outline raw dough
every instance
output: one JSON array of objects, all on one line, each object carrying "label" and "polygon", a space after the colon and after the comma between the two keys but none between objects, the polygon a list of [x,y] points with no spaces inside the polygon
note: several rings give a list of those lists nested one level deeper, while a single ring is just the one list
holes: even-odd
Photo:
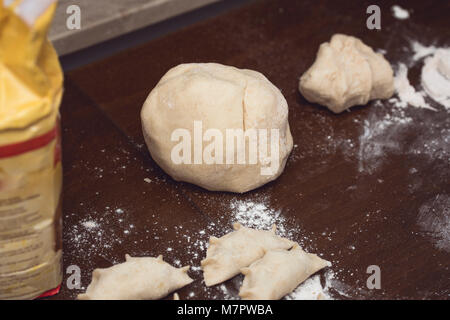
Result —
[{"label": "raw dough", "polygon": [[355,37],[335,33],[329,42],[321,44],[315,62],[302,76],[299,83],[299,90],[308,101],[326,106],[335,113],[339,113],[355,105],[365,105],[370,99],[388,99],[394,94],[394,84],[393,71],[388,61],[379,53],[375,53],[371,48]]},{"label": "raw dough", "polygon": [[[287,158],[293,147],[293,143],[288,122],[288,105],[280,91],[264,75],[255,71],[235,68],[214,63],[180,64],[168,71],[151,92],[143,106],[141,116],[144,137],[148,148],[154,160],[175,180],[190,182],[209,190],[238,192],[242,193],[259,187],[277,178],[284,169]],[[235,149],[226,143],[226,129],[268,129],[267,142],[267,155],[270,155],[270,129],[279,129],[279,152],[274,152],[274,161],[268,157],[259,157],[259,153],[262,149],[259,141],[257,153],[249,149],[247,140],[245,154],[245,164],[238,164]],[[203,156],[207,146],[216,142],[214,137],[207,141],[200,142],[199,164],[195,164],[194,135],[194,121],[202,121],[201,139],[208,129],[215,129],[223,136],[223,156],[213,153],[216,158],[210,165],[206,163]],[[191,154],[188,158],[190,163],[183,162],[176,164],[171,157],[173,148],[181,143],[181,138],[177,137],[175,141],[171,141],[171,135],[177,129],[187,129],[191,137]],[[226,165],[226,151],[229,147],[235,161]],[[261,168],[273,167],[269,174],[261,174]],[[250,152],[254,157],[256,164],[250,164]]]},{"label": "raw dough", "polygon": [[206,257],[201,263],[204,274],[204,279],[207,286],[211,286],[220,283],[229,279],[240,273],[240,269],[248,266],[255,261],[263,257],[266,251],[278,249],[289,249],[296,243],[280,237],[275,234],[275,226],[271,231],[259,230],[244,227],[237,223],[233,225],[235,231],[228,234],[220,238],[212,237],[210,239]]},{"label": "raw dough", "polygon": [[275,300],[280,299],[291,292],[301,283],[313,274],[327,266],[331,266],[331,263],[322,259],[316,255],[304,252],[297,244],[290,250],[276,250],[267,252],[263,258],[253,263],[247,268],[242,268],[241,271],[245,276],[239,295],[246,300]]},{"label": "raw dough", "polygon": [[94,269],[92,277],[92,282],[88,287],[86,293],[78,295],[78,299],[83,300],[151,300],[163,298],[172,292],[191,283],[193,280],[186,274],[190,267],[176,268],[163,261],[161,254],[158,258],[144,257],[133,257],[126,255],[126,262],[104,269]]}]

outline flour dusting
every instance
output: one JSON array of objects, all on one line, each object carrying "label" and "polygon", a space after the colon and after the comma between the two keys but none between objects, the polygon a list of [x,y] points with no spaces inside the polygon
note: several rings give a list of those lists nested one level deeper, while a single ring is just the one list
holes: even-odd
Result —
[{"label": "flour dusting", "polygon": [[[363,172],[373,173],[383,162],[387,152],[401,154],[427,155],[431,159],[448,159],[450,152],[450,131],[447,114],[439,118],[439,122],[430,120],[426,124],[423,117],[419,118],[410,109],[421,109],[430,112],[442,113],[450,110],[450,49],[433,46],[426,46],[412,39],[409,49],[409,57],[402,61],[398,62],[395,72],[394,84],[396,95],[388,100],[392,108],[387,108],[379,101],[373,103],[382,110],[374,109],[362,123],[361,133],[359,137],[359,146],[356,153],[358,161],[358,171]],[[420,63],[423,63],[421,70],[421,83],[416,86],[412,85],[408,79],[409,69]],[[417,134],[408,145],[399,145],[402,135],[407,133],[407,128],[413,125],[417,127]],[[428,118],[436,117],[432,115]]]},{"label": "flour dusting", "polygon": [[413,51],[412,61],[413,63],[417,62],[425,57],[435,53],[438,48],[437,47],[432,45],[430,46],[426,46],[417,41],[413,40],[411,42],[411,47]]},{"label": "flour dusting", "polygon": [[389,113],[379,116],[375,113],[370,114],[368,119],[363,121],[363,131],[359,138],[359,146],[357,155],[358,159],[358,168],[359,172],[374,172],[383,161],[387,151],[392,151],[399,150],[400,146],[396,137],[401,131],[404,128],[413,121],[411,117],[405,115],[404,109],[394,109]]},{"label": "flour dusting", "polygon": [[81,224],[87,229],[94,229],[99,227],[99,224],[96,222],[92,220],[87,220],[89,221],[83,221]]},{"label": "flour dusting", "polygon": [[[414,40],[410,44],[413,54],[407,65],[405,62],[398,63],[397,69],[394,81],[397,96],[389,100],[394,106],[398,107],[405,108],[409,105],[418,108],[422,108],[437,111],[437,109],[433,107],[426,101],[426,97],[430,98],[447,109],[450,109],[450,48],[441,48],[434,46],[426,46]],[[425,58],[421,73],[421,82],[422,90],[418,90],[409,83],[408,76],[408,66],[411,67],[424,59]]]},{"label": "flour dusting", "polygon": [[350,296],[347,292],[349,288],[347,285],[345,285],[340,281],[336,279],[336,274],[331,270],[327,270],[324,275],[325,284],[323,286],[322,284],[320,275],[315,275],[311,277],[301,284],[290,294],[285,297],[285,299],[290,300],[335,300],[340,296],[350,298]]},{"label": "flour dusting", "polygon": [[404,108],[410,105],[414,107],[427,109],[437,111],[436,109],[432,107],[427,103],[425,101],[423,92],[417,92],[413,86],[410,83],[408,79],[408,69],[404,63],[399,63],[397,73],[394,80],[394,84],[396,92],[397,92],[398,98],[393,98],[388,101],[395,104],[398,107]]},{"label": "flour dusting", "polygon": [[277,230],[277,234],[285,237],[291,233],[286,229],[285,222],[285,218],[281,215],[281,211],[272,209],[266,202],[265,200],[259,201],[234,200],[236,201],[231,202],[230,207],[233,211],[234,216],[236,221],[247,227],[258,229],[270,230],[275,223]]},{"label": "flour dusting", "polygon": [[329,294],[329,287],[326,286],[322,287],[319,275],[315,275],[308,279],[303,283],[294,291],[285,298],[288,300],[334,300]]},{"label": "flour dusting", "polygon": [[450,196],[441,194],[436,196],[430,201],[422,205],[420,208],[417,222],[422,231],[429,237],[426,238],[431,238],[437,248],[441,249],[447,252],[450,252]]},{"label": "flour dusting", "polygon": [[426,58],[422,69],[421,78],[421,83],[425,91],[433,100],[442,105],[447,109],[450,109],[450,49],[441,49],[436,50],[432,56]]},{"label": "flour dusting", "polygon": [[404,20],[409,18],[410,16],[409,11],[397,5],[395,5],[391,7],[392,12],[395,18],[399,19],[400,20]]}]

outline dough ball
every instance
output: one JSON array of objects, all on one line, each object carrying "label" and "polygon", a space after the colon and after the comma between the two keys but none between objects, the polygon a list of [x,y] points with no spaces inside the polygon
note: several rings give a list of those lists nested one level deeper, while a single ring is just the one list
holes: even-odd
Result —
[{"label": "dough ball", "polygon": [[[141,115],[144,137],[148,148],[153,158],[163,170],[176,180],[189,182],[214,191],[226,191],[242,193],[259,187],[277,178],[283,171],[287,158],[293,147],[293,142],[288,123],[288,105],[280,91],[264,76],[258,72],[212,63],[180,64],[168,71],[150,93],[142,108]],[[244,133],[244,139],[232,138],[232,132],[239,136],[239,131]]]},{"label": "dough ball", "polygon": [[299,83],[299,90],[308,101],[326,106],[335,113],[339,113],[355,105],[365,105],[370,99],[388,99],[394,94],[394,84],[393,71],[388,61],[380,54],[375,52],[360,40],[354,37],[340,34],[335,34],[329,42],[321,44],[315,62],[302,76]]}]

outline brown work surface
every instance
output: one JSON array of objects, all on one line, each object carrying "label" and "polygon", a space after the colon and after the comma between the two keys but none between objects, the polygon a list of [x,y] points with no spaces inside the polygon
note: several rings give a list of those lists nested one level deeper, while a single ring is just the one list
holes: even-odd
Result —
[{"label": "brown work surface", "polygon": [[[370,31],[366,27],[368,1],[266,1],[256,2],[216,18],[200,23],[67,74],[62,111],[64,162],[64,270],[72,264],[81,267],[83,288],[87,286],[93,269],[124,261],[125,252],[134,256],[155,256],[162,254],[169,263],[179,266],[188,264],[195,267],[190,273],[195,282],[179,291],[181,299],[208,299],[237,298],[242,275],[219,286],[206,289],[198,265],[207,252],[205,246],[209,236],[220,236],[231,230],[231,223],[238,220],[251,226],[255,221],[267,228],[275,221],[283,234],[300,243],[305,250],[319,254],[333,263],[332,267],[319,273],[323,282],[334,273],[329,294],[335,299],[432,299],[448,299],[450,292],[449,251],[450,167],[450,120],[448,111],[430,101],[437,111],[408,107],[401,109],[388,102],[374,102],[336,116],[324,108],[307,102],[298,92],[298,78],[313,62],[319,45],[338,32],[356,36],[375,49],[383,49],[393,67],[402,61],[410,66],[410,82],[418,87],[422,62],[412,63],[410,41],[416,40],[426,45],[450,46],[450,3],[446,1],[406,1],[399,3],[412,12],[409,20],[399,20],[392,17],[390,1],[382,1],[382,29]],[[140,108],[149,92],[168,69],[184,62],[215,62],[261,71],[283,92],[289,105],[289,120],[295,145],[284,172],[276,181],[243,195],[208,191],[186,183],[175,182],[153,162],[144,144],[139,117]],[[381,268],[381,289],[368,289],[366,284],[370,264]],[[68,290],[65,275],[62,290],[54,299],[71,299],[84,290]]]}]

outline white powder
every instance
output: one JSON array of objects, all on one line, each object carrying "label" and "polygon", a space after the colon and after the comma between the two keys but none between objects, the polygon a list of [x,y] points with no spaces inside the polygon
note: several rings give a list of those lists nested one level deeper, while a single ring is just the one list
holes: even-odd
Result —
[{"label": "white powder", "polygon": [[[322,287],[321,278],[319,275],[315,275],[308,279],[300,285],[290,294],[285,298],[288,300],[333,300],[337,298],[336,294],[339,296],[350,298],[350,296],[347,292],[352,289],[340,281],[336,279],[336,275],[332,270],[328,270],[324,275],[325,285]],[[335,294],[331,295],[331,290]]]},{"label": "white powder", "polygon": [[233,211],[234,216],[236,221],[247,227],[268,230],[275,224],[277,228],[277,234],[284,236],[288,235],[285,225],[285,220],[280,211],[279,210],[275,210],[269,207],[265,199],[258,202],[241,200],[236,200],[231,203],[230,207]]},{"label": "white powder", "polygon": [[[363,126],[362,133],[359,138],[359,147],[356,155],[358,160],[358,171],[372,173],[383,163],[387,151],[392,151],[399,150],[399,145],[397,135],[408,125],[413,121],[411,117],[406,116],[404,110],[400,108],[395,108],[388,113],[387,113],[382,116],[378,115],[377,110],[369,115],[368,119],[363,121]],[[383,104],[376,104],[377,107],[383,108]]]},{"label": "white powder", "polygon": [[[112,250],[115,245],[122,243],[122,237],[118,234],[114,233],[109,227],[110,219],[99,218],[97,213],[95,211],[93,215],[83,219],[66,230],[64,237],[70,240],[69,249],[67,250],[73,250],[79,254],[85,261],[86,266],[92,263],[92,256],[100,256],[113,264],[115,263],[115,256]],[[77,213],[72,213],[71,216],[77,216]]]},{"label": "white powder", "polygon": [[81,223],[86,229],[94,229],[99,227],[98,223],[92,220],[88,220],[90,221],[85,221]]},{"label": "white powder", "polygon": [[449,110],[450,106],[450,49],[436,49],[433,56],[426,58],[422,69],[421,78],[422,85],[427,94],[435,101],[442,105]]},{"label": "white powder", "polygon": [[436,197],[422,205],[419,210],[418,220],[417,222],[426,237],[433,241],[436,247],[445,251],[450,252],[450,196],[441,194],[436,196]]},{"label": "white powder", "polygon": [[399,19],[400,20],[404,20],[409,18],[410,16],[409,11],[397,5],[395,5],[391,7],[392,12],[395,18]]},{"label": "white powder", "polygon": [[388,101],[395,104],[395,106],[405,108],[408,104],[414,107],[427,109],[431,110],[436,111],[436,109],[432,107],[427,103],[425,101],[423,92],[417,92],[413,86],[410,83],[408,79],[408,70],[405,64],[399,63],[397,72],[395,76],[394,83],[395,89],[399,98],[393,98]]},{"label": "white powder", "polygon": [[435,53],[438,48],[434,46],[425,46],[418,42],[413,40],[412,42],[411,40],[411,46],[413,50],[414,54],[412,58],[413,62],[416,62],[425,57]]},{"label": "white powder", "polygon": [[408,79],[408,69],[405,63],[399,63],[394,82],[396,92],[398,96],[388,100],[397,107],[404,108],[409,105],[415,107],[438,111],[425,101],[425,97],[429,97],[447,109],[450,109],[450,48],[439,48],[435,46],[425,46],[416,41],[411,41],[411,46],[413,53],[409,66],[413,66],[424,58],[426,58],[423,65],[421,75],[421,84],[424,90],[419,92],[411,85]]},{"label": "white powder", "polygon": [[286,297],[287,300],[332,300],[331,296],[329,295],[327,287],[323,288],[321,284],[319,275],[316,275],[306,280],[304,283],[303,283],[293,292]]}]

